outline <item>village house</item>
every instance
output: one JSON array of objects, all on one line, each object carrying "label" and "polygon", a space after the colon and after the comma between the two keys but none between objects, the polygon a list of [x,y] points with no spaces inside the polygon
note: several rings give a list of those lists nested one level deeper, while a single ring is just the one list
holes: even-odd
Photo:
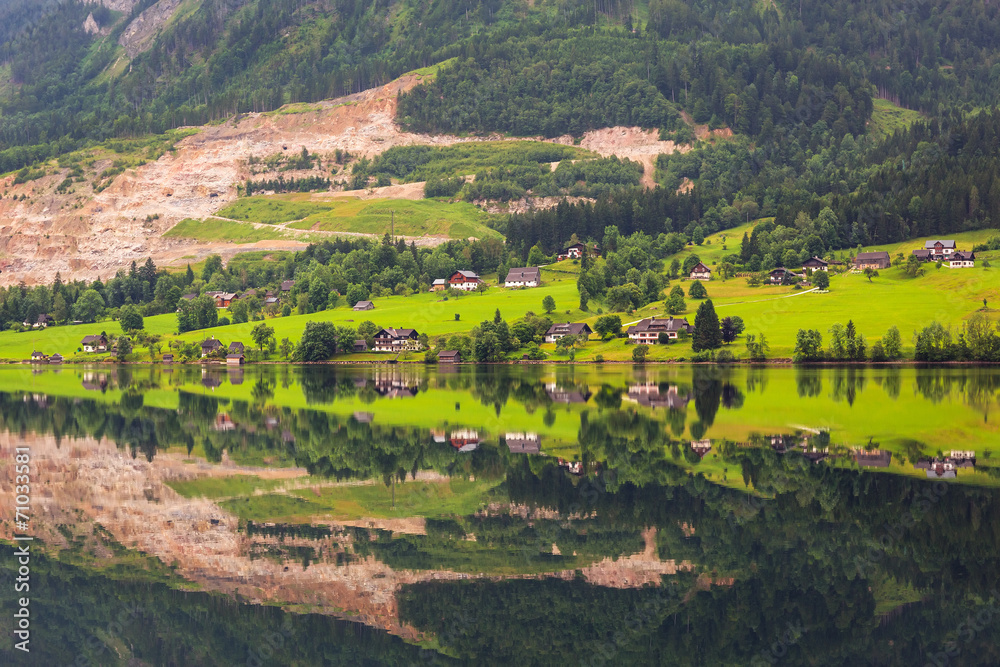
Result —
[{"label": "village house", "polygon": [[934,259],[943,258],[957,251],[955,240],[929,240],[925,242],[924,249],[928,251]]},{"label": "village house", "polygon": [[366,340],[362,339],[359,339],[354,341],[352,352],[357,353],[362,353],[368,351],[368,346]]},{"label": "village house", "polygon": [[712,446],[711,439],[691,440],[690,445],[691,448],[701,459],[711,450]]},{"label": "village house", "polygon": [[447,350],[439,352],[438,356],[438,363],[457,363],[461,362],[461,355],[460,351],[454,350]]},{"label": "village house", "polygon": [[376,352],[400,352],[406,350],[410,350],[415,351],[420,349],[420,345],[417,332],[413,329],[393,328],[384,328],[375,334],[373,350]]},{"label": "village house", "polygon": [[164,364],[172,364],[174,360],[174,355],[170,353],[168,353],[163,355],[162,360]]},{"label": "village house", "polygon": [[471,271],[459,270],[452,274],[447,281],[450,288],[466,291],[475,291],[483,282],[477,274]]},{"label": "village house", "polygon": [[54,318],[47,314],[39,314],[35,323],[27,322],[22,323],[26,327],[30,326],[33,328],[47,328],[50,324],[54,324],[55,322]]},{"label": "village house", "polygon": [[540,284],[540,269],[536,267],[526,267],[522,268],[513,268],[508,271],[504,284],[505,288],[527,288],[538,287]]},{"label": "village house", "polygon": [[545,342],[554,343],[559,339],[568,335],[589,337],[593,330],[585,323],[570,323],[568,322],[555,324],[550,327],[546,333],[545,338]]},{"label": "village house", "polygon": [[374,305],[372,301],[364,300],[366,301],[358,301],[353,307],[353,311],[368,311],[374,309]]},{"label": "village house", "polygon": [[564,250],[563,254],[566,258],[573,259],[580,259],[587,251],[586,245],[582,243],[577,243],[569,246]]},{"label": "village house", "polygon": [[664,333],[671,339],[677,339],[681,331],[693,332],[694,327],[689,324],[686,319],[670,317],[666,319],[647,318],[628,328],[626,332],[630,342],[638,344],[651,345],[659,343],[659,333]]},{"label": "village house", "polygon": [[975,265],[975,258],[974,253],[961,250],[956,250],[945,258],[943,265],[948,268],[973,268]]},{"label": "village house", "polygon": [[267,307],[272,306],[276,306],[279,302],[278,297],[272,296],[266,296],[264,302],[264,306]]},{"label": "village house", "polygon": [[431,287],[429,291],[432,292],[437,292],[446,290],[448,286],[448,281],[442,278],[440,279],[435,279],[432,283]]},{"label": "village house", "polygon": [[90,335],[86,336],[82,339],[81,344],[84,352],[92,353],[95,352],[106,352],[109,346],[108,339],[103,335]]},{"label": "village house", "polygon": [[809,269],[813,271],[827,271],[828,269],[829,263],[821,258],[814,256],[803,262],[802,265],[803,269]]},{"label": "village house", "polygon": [[923,262],[928,262],[932,260],[932,254],[931,250],[924,248],[912,250],[912,253],[917,259]]},{"label": "village house", "polygon": [[234,341],[229,345],[228,350],[228,354],[243,354],[245,351],[245,347],[242,342]]},{"label": "village house", "polygon": [[689,275],[691,280],[696,280],[707,281],[711,280],[711,272],[708,266],[707,266],[702,262],[698,262],[692,269]]},{"label": "village house", "polygon": [[794,273],[783,267],[779,267],[772,270],[769,274],[769,282],[773,285],[777,285],[788,284],[796,277]]},{"label": "village house", "polygon": [[231,353],[227,355],[226,360],[227,365],[240,365],[244,364],[245,360],[244,354],[240,353]]},{"label": "village house", "polygon": [[515,432],[505,434],[505,442],[509,450],[513,454],[540,454],[540,436],[536,433],[523,433]]},{"label": "village house", "polygon": [[199,296],[197,293],[188,293],[183,295],[182,294],[181,299],[191,301],[189,300],[193,300]]},{"label": "village house", "polygon": [[228,308],[232,302],[237,297],[237,293],[223,292],[215,295],[215,302],[217,307],[222,308]]},{"label": "village house", "polygon": [[296,281],[294,280],[284,280],[280,286],[280,292],[286,293],[290,292],[294,286]]},{"label": "village house", "polygon": [[37,351],[33,351],[30,358],[32,363],[48,363],[49,359],[48,355],[44,354],[43,352]]},{"label": "village house", "polygon": [[216,353],[224,348],[223,344],[213,336],[209,339],[204,340],[201,344],[201,357],[204,358],[211,354]]},{"label": "village house", "polygon": [[859,252],[854,260],[854,270],[863,270],[869,268],[878,270],[890,268],[891,263],[888,251],[874,251],[872,252]]},{"label": "village house", "polygon": [[550,383],[545,386],[546,393],[553,402],[566,404],[577,403],[586,403],[591,395],[591,392],[585,384],[581,387],[573,385],[566,387],[561,386],[556,383]]}]

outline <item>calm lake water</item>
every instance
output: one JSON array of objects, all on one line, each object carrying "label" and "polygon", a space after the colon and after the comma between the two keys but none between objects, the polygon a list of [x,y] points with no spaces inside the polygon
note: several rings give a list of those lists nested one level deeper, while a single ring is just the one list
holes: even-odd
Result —
[{"label": "calm lake water", "polygon": [[35,371],[23,366],[0,369],[0,509],[5,545],[0,545],[4,635],[12,637],[17,560],[13,545],[15,448],[28,448],[31,458],[31,654],[0,646],[1,664],[361,664],[1000,665],[1000,372],[991,369],[552,366],[430,368],[401,365],[358,367],[66,367]]}]

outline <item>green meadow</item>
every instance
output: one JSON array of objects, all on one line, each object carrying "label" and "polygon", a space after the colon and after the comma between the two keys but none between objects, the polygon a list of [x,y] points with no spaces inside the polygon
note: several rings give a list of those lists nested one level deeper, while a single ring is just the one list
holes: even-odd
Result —
[{"label": "green meadow", "polygon": [[492,217],[470,203],[435,200],[375,199],[301,193],[262,195],[241,199],[217,213],[221,217],[243,221],[270,224],[285,224],[291,229],[374,234],[381,235],[390,231],[393,226],[396,234],[408,236],[435,236],[459,239],[472,237],[481,238],[500,238],[500,234],[487,226]]},{"label": "green meadow", "polygon": [[291,239],[305,241],[322,241],[321,235],[296,233],[280,229],[264,228],[251,224],[213,218],[204,220],[186,219],[178,223],[164,234],[164,238],[183,238],[201,241],[227,241],[239,244],[254,243],[260,241],[286,239]]}]

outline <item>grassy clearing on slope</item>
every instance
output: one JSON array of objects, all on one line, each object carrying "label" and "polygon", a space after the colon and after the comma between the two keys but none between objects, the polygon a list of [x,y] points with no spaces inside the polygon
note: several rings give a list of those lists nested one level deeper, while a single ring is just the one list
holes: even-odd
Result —
[{"label": "grassy clearing on slope", "polygon": [[251,475],[235,475],[226,477],[215,477],[209,476],[191,480],[175,480],[167,482],[168,486],[185,498],[195,498],[200,497],[213,499],[218,498],[253,495],[258,490],[268,491],[283,484],[285,480],[271,479],[264,479]]},{"label": "grassy clearing on slope", "polygon": [[443,236],[451,238],[500,238],[500,234],[485,225],[492,217],[471,204],[463,202],[452,203],[437,200],[363,199],[351,197],[320,198],[306,193],[259,196],[242,199],[218,213],[222,217],[271,224],[292,222],[289,227],[294,229],[379,234],[389,232],[394,217],[395,233],[408,236]]},{"label": "grassy clearing on slope", "polygon": [[275,240],[292,238],[305,241],[316,240],[308,235],[297,235],[277,229],[260,228],[250,224],[226,220],[212,219],[203,220],[185,219],[166,232],[163,236],[167,238],[184,238],[205,241],[227,241],[242,244],[268,240]]},{"label": "grassy clearing on slope", "polygon": [[875,98],[872,116],[868,124],[868,130],[874,137],[879,138],[889,136],[898,129],[904,129],[924,116],[919,112],[900,107],[887,100]]}]

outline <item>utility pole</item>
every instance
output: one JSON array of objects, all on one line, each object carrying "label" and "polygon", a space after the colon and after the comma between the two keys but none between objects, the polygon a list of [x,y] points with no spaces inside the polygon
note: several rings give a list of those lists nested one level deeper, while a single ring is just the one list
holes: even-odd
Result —
[{"label": "utility pole", "polygon": [[391,230],[390,235],[393,242],[395,241],[394,236],[394,210],[392,210],[391,213]]}]

